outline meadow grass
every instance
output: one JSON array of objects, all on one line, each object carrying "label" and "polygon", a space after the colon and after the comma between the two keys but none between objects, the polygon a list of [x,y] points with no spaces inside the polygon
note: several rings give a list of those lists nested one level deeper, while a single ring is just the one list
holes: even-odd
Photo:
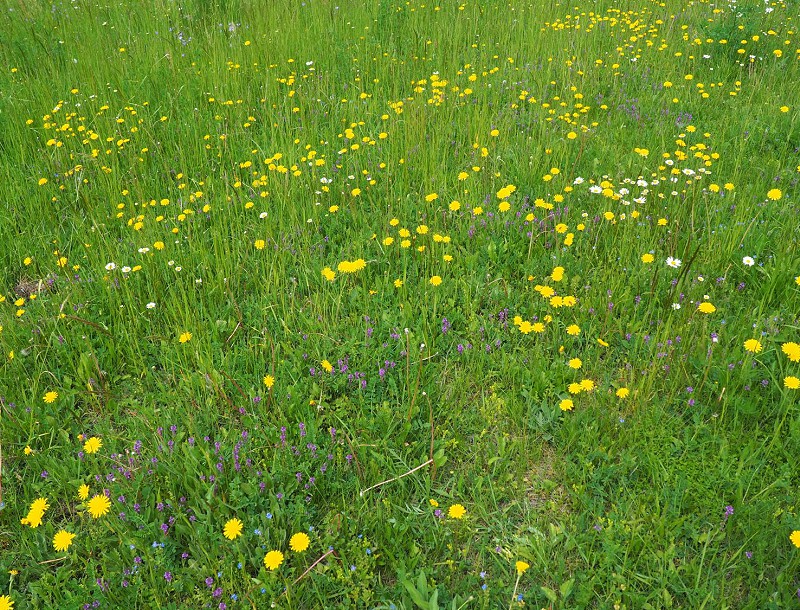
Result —
[{"label": "meadow grass", "polygon": [[8,2],[0,17],[0,608],[615,608],[796,608],[800,594],[799,468],[800,280],[797,186],[800,169],[800,9],[791,1],[729,3],[580,0],[574,2],[245,0],[132,3]]}]

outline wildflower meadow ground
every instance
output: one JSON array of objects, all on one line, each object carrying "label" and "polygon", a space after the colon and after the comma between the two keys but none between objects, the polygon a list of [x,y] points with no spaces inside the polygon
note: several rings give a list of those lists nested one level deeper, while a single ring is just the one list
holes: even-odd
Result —
[{"label": "wildflower meadow ground", "polygon": [[792,0],[503,0],[155,0],[151,2],[56,0],[6,3],[0,20],[0,610],[107,608],[324,608],[771,609],[800,607],[800,6]]}]

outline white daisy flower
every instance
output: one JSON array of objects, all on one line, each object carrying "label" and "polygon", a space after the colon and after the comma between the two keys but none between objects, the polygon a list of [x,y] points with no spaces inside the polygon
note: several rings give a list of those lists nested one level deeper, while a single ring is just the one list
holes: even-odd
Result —
[{"label": "white daisy flower", "polygon": [[681,266],[682,262],[681,260],[670,256],[666,259],[666,263],[669,267],[674,268],[678,268]]}]

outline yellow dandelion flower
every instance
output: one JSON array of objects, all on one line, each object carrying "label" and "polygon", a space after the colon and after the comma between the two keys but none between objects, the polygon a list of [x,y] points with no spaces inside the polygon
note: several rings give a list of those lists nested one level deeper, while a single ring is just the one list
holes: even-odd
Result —
[{"label": "yellow dandelion flower", "polygon": [[629,394],[630,392],[628,388],[623,387],[616,390],[616,395],[617,397],[622,399],[626,398]]},{"label": "yellow dandelion flower", "polygon": [[96,437],[91,437],[83,444],[84,452],[88,454],[92,454],[98,452],[102,446],[102,442],[100,438]]},{"label": "yellow dandelion flower", "polygon": [[87,505],[87,509],[93,518],[96,519],[108,513],[111,505],[110,500],[104,495],[94,495],[89,501]]},{"label": "yellow dandelion flower", "polygon": [[226,522],[224,527],[223,534],[227,539],[232,540],[236,538],[241,535],[243,529],[243,525],[242,521],[237,518],[232,518]]},{"label": "yellow dandelion flower", "polygon": [[584,391],[589,392],[590,392],[595,388],[595,384],[593,380],[589,379],[585,379],[580,382],[581,389]]},{"label": "yellow dandelion flower", "polygon": [[89,494],[90,489],[88,485],[86,484],[82,484],[78,489],[78,498],[83,501],[87,499]]},{"label": "yellow dandelion flower", "polygon": [[438,286],[442,284],[442,279],[439,275],[434,275],[434,276],[430,278],[429,282],[434,286]]},{"label": "yellow dandelion flower", "polygon": [[559,404],[560,409],[563,411],[569,411],[574,409],[574,402],[570,399],[562,399]]},{"label": "yellow dandelion flower", "polygon": [[794,342],[789,342],[783,344],[781,349],[784,354],[793,362],[800,362],[800,345]]},{"label": "yellow dandelion flower", "polygon": [[790,540],[795,547],[800,548],[800,530],[794,530],[790,536]]},{"label": "yellow dandelion flower", "polygon": [[516,190],[516,186],[510,184],[500,189],[496,194],[498,199],[505,199],[511,196]]},{"label": "yellow dandelion flower", "polygon": [[6,595],[2,595],[0,598],[0,610],[13,610],[14,602],[10,596]]},{"label": "yellow dandelion flower", "polygon": [[793,376],[787,376],[784,380],[784,384],[786,388],[795,390],[800,388],[800,378]]},{"label": "yellow dandelion flower", "polygon": [[271,571],[275,570],[283,563],[284,557],[283,553],[278,550],[272,550],[267,553],[264,558],[264,563],[265,567]]},{"label": "yellow dandelion flower", "polygon": [[762,351],[762,344],[756,339],[750,339],[744,342],[744,347],[746,351],[753,353],[758,353]]},{"label": "yellow dandelion flower", "polygon": [[536,286],[535,288],[540,294],[544,299],[549,299],[556,292],[553,288],[549,286]]},{"label": "yellow dandelion flower", "polygon": [[43,396],[43,400],[44,402],[49,404],[53,403],[57,399],[59,395],[58,392],[54,391],[49,391]]},{"label": "yellow dandelion flower", "polygon": [[781,190],[777,188],[773,188],[767,192],[767,198],[773,201],[781,200],[782,196],[782,192]]},{"label": "yellow dandelion flower", "polygon": [[38,498],[31,504],[30,509],[31,512],[39,512],[43,513],[50,507],[46,498],[42,498]]},{"label": "yellow dandelion flower", "polygon": [[697,309],[702,313],[708,314],[716,312],[716,307],[711,303],[706,301],[700,304]]},{"label": "yellow dandelion flower", "polygon": [[309,537],[306,533],[300,532],[294,534],[290,539],[289,544],[292,551],[297,552],[302,552],[306,550],[310,545],[310,541]]},{"label": "yellow dandelion flower", "polygon": [[25,518],[21,519],[21,525],[27,525],[32,528],[36,528],[41,524],[43,519],[44,511],[30,510]]},{"label": "yellow dandelion flower", "polygon": [[333,371],[333,367],[331,363],[326,359],[325,359],[321,361],[321,365],[324,370],[328,373],[330,373]]},{"label": "yellow dandelion flower", "polygon": [[582,363],[581,359],[577,358],[572,358],[568,363],[569,367],[576,370],[581,368],[582,367]]},{"label": "yellow dandelion flower", "polygon": [[573,325],[568,326],[566,330],[567,333],[572,336],[576,336],[580,334],[581,330],[579,326],[575,324],[571,324]]},{"label": "yellow dandelion flower", "polygon": [[466,515],[466,510],[464,506],[460,504],[455,504],[450,506],[448,510],[448,516],[454,519],[461,519]]},{"label": "yellow dandelion flower", "polygon": [[650,264],[654,261],[654,257],[651,253],[646,253],[641,256],[641,261],[646,264]]},{"label": "yellow dandelion flower", "polygon": [[338,264],[337,270],[342,273],[354,273],[363,270],[366,266],[366,261],[363,259],[357,259],[353,261],[343,261]]},{"label": "yellow dandelion flower", "polygon": [[54,549],[58,552],[63,552],[67,550],[72,543],[76,535],[67,531],[62,529],[56,533],[53,539],[53,545]]},{"label": "yellow dandelion flower", "polygon": [[191,340],[193,336],[191,332],[183,332],[179,337],[179,342],[183,344]]},{"label": "yellow dandelion flower", "polygon": [[568,385],[568,392],[571,394],[576,395],[574,394],[579,394],[583,389],[580,383],[576,383],[574,382]]},{"label": "yellow dandelion flower", "polygon": [[525,571],[529,569],[530,565],[526,562],[522,561],[517,561],[515,565],[516,570],[518,575],[522,575]]},{"label": "yellow dandelion flower", "polygon": [[263,378],[263,382],[265,386],[266,386],[268,390],[272,388],[274,384],[275,380],[273,376],[268,374]]}]

